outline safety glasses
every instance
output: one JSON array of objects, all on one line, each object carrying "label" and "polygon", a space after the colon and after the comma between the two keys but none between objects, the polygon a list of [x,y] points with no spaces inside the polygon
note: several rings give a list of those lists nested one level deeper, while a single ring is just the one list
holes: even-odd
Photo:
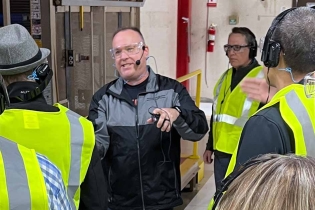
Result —
[{"label": "safety glasses", "polygon": [[124,52],[128,55],[134,55],[140,52],[140,50],[144,45],[143,41],[138,43],[133,43],[129,45],[119,46],[115,48],[111,49],[110,50],[111,55],[113,59],[117,59],[121,58],[123,52]]},{"label": "safety glasses", "polygon": [[249,45],[224,45],[224,51],[227,52],[231,50],[232,48],[234,52],[240,52],[242,48],[249,47],[251,46]]}]

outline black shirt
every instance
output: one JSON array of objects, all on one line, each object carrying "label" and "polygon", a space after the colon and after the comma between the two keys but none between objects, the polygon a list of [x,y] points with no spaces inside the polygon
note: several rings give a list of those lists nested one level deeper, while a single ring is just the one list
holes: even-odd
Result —
[{"label": "black shirt", "polygon": [[146,87],[148,80],[149,76],[146,80],[139,84],[133,86],[126,83],[125,85],[124,83],[124,88],[123,90],[126,94],[129,99],[132,103],[132,104],[137,105],[137,99],[139,94],[145,92],[146,92]]}]

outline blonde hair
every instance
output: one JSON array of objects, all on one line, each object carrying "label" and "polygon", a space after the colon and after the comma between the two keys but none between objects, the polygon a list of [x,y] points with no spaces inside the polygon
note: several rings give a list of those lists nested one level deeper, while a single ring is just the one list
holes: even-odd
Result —
[{"label": "blonde hair", "polygon": [[228,189],[219,202],[216,210],[311,210],[315,209],[315,159],[310,157],[305,157],[297,156],[292,154],[288,155],[276,155],[268,154],[255,159],[261,161],[247,169],[231,183]]}]

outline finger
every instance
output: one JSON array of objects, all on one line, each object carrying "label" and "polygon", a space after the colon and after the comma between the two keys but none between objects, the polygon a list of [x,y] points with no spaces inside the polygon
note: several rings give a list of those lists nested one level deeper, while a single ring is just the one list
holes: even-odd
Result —
[{"label": "finger", "polygon": [[205,163],[209,164],[207,163],[209,163],[208,160],[208,155],[206,153],[203,158]]},{"label": "finger", "polygon": [[260,84],[262,83],[262,79],[252,78],[245,78],[241,83],[240,85],[242,89],[244,87],[253,88],[259,88]]},{"label": "finger", "polygon": [[152,124],[150,123],[154,123],[154,120],[151,118],[150,117],[147,121],[147,123]]},{"label": "finger", "polygon": [[246,93],[247,92],[259,92],[259,88],[257,87],[251,87],[247,86],[245,87],[241,87],[242,91]]},{"label": "finger", "polygon": [[211,163],[211,157],[208,153],[207,155],[207,162],[210,163]]},{"label": "finger", "polygon": [[167,127],[166,132],[170,132],[172,127],[171,121],[170,123],[169,121],[169,126]]},{"label": "finger", "polygon": [[244,84],[240,85],[240,86],[242,90],[245,89],[252,89],[259,90],[260,89],[260,85],[259,84],[255,84],[249,83],[251,84]]},{"label": "finger", "polygon": [[204,157],[204,162],[208,163],[208,154],[205,154]]},{"label": "finger", "polygon": [[170,120],[168,119],[164,119],[163,125],[161,129],[161,131],[164,131],[162,132],[167,131],[167,132],[171,129],[167,129],[170,127]]},{"label": "finger", "polygon": [[162,128],[164,124],[166,118],[167,120],[168,118],[165,112],[160,110],[160,114],[159,112],[160,116],[158,122],[157,121],[157,126],[158,128]]},{"label": "finger", "polygon": [[247,94],[248,98],[253,100],[260,101],[261,100],[261,96],[258,94],[248,94],[248,96]]},{"label": "finger", "polygon": [[241,86],[242,91],[246,93],[247,92],[252,92],[259,93],[261,88],[260,86],[256,85],[249,85],[245,86]]}]

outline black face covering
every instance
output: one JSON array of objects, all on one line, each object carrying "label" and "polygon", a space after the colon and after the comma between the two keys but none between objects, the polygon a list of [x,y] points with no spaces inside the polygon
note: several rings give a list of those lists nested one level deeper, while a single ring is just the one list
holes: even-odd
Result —
[{"label": "black face covering", "polygon": [[[7,88],[11,103],[14,103],[21,102],[21,101],[11,96],[15,96],[19,95],[24,94],[31,91],[36,89],[39,85],[39,84],[35,82],[25,81],[18,81],[20,82],[15,82],[10,84]],[[37,98],[41,97],[42,95],[41,93]]]}]

